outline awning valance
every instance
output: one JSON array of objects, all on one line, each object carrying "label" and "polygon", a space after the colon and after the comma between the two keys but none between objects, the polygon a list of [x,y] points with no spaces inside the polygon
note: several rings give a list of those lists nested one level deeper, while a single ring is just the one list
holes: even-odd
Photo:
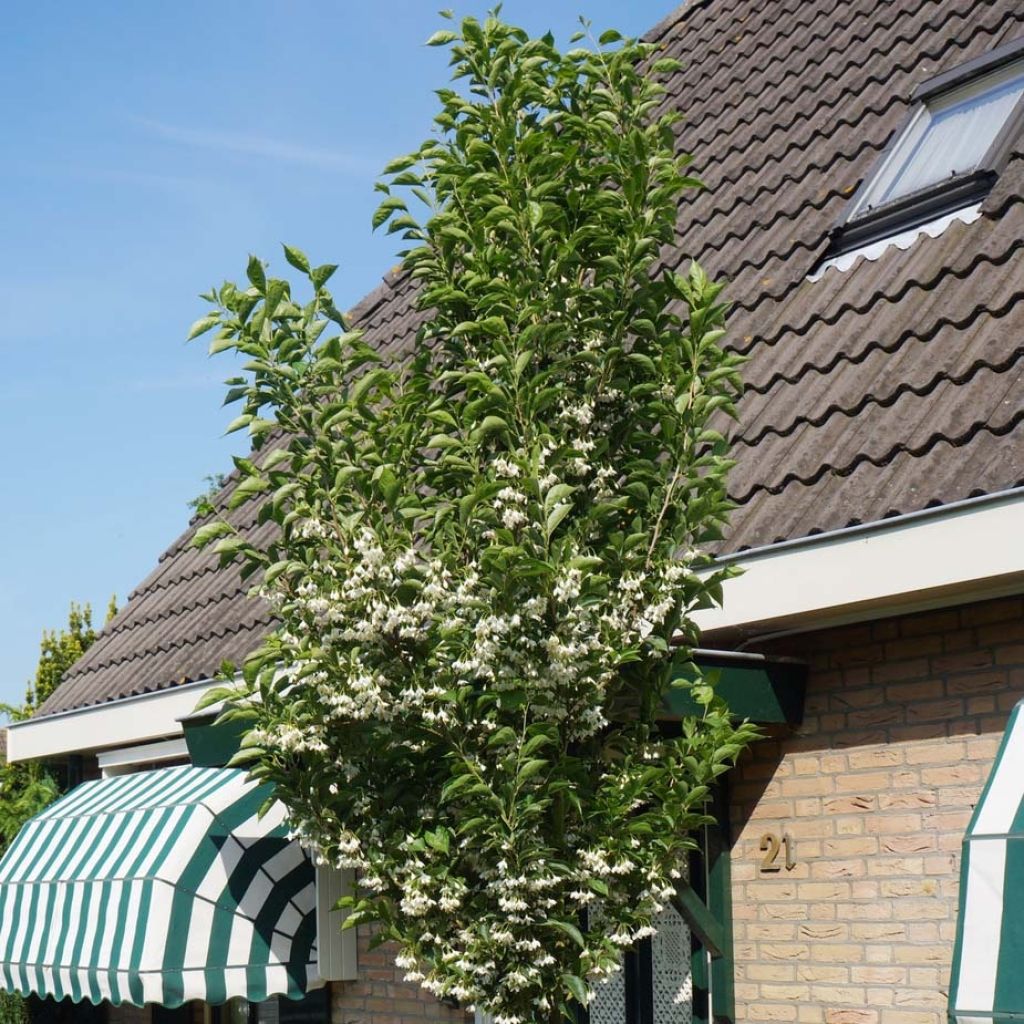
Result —
[{"label": "awning valance", "polygon": [[950,1018],[958,1023],[1024,1020],[1024,711],[1019,703],[1012,714],[989,778],[970,823],[964,843],[961,871],[960,909],[950,989]]},{"label": "awning valance", "polygon": [[194,998],[216,1004],[238,995],[257,1002],[279,993],[296,999],[317,982],[315,871],[309,859],[288,834],[280,804],[261,818],[257,814],[271,790],[253,783],[240,770],[183,766],[84,783],[26,824],[0,863],[0,988],[62,999],[177,1006]]}]

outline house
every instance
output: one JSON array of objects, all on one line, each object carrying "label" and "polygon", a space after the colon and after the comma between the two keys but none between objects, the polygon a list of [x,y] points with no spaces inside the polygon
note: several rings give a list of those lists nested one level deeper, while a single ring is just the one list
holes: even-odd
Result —
[{"label": "house", "polygon": [[[694,884],[713,914],[675,915],[590,1007],[593,1024],[722,1020],[855,1024],[932,1024],[946,1017],[987,1020],[1024,1007],[1016,958],[1024,949],[1018,907],[1024,883],[1009,836],[1022,827],[1024,728],[1006,730],[1024,685],[1024,9],[1016,0],[691,0],[649,33],[686,66],[670,81],[668,101],[684,113],[679,146],[693,154],[707,190],[683,202],[675,263],[695,254],[712,274],[730,279],[732,345],[749,356],[739,425],[734,427],[733,522],[716,555],[745,569],[726,586],[724,606],[701,614],[704,636],[741,702],[756,689],[779,700],[760,716],[768,733],[729,778]],[[188,716],[224,660],[240,661],[273,623],[237,574],[191,546],[192,523],[35,717],[10,729],[10,757],[62,760],[84,779],[99,778],[130,813],[163,803],[137,768],[164,764],[163,773],[214,771],[217,737]],[[178,1010],[108,1005],[108,1022],[225,1019],[361,1021],[462,1021],[463,1012],[425,997],[361,936],[357,959],[334,969],[329,998],[217,1010],[193,1001]],[[410,282],[394,274],[356,308],[356,318],[382,350],[400,355],[412,342],[418,324]],[[78,996],[90,979],[44,977],[47,960],[24,962],[35,904],[0,919],[0,980]],[[308,942],[298,965],[274,962],[276,974],[321,969]],[[251,506],[228,514],[246,529],[257,529]],[[775,678],[794,662],[805,667],[796,684]],[[54,845],[74,826],[56,822],[47,836]],[[72,926],[76,910],[69,902],[57,928]]]}]

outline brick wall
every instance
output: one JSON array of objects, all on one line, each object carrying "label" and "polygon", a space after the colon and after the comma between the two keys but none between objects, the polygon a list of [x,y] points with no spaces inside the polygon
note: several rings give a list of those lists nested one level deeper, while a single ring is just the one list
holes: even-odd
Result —
[{"label": "brick wall", "polygon": [[332,984],[332,1024],[436,1024],[466,1024],[473,1016],[443,1004],[419,986],[402,981],[405,971],[394,965],[395,950],[388,944],[369,951],[370,929],[360,927],[359,932],[358,977],[357,981]]},{"label": "brick wall", "polygon": [[[734,842],[732,857],[738,1020],[820,1024],[940,1024],[944,1019],[956,918],[960,841],[989,769],[1010,710],[1024,694],[1024,599],[1012,598],[778,640],[769,651],[803,657],[811,666],[804,723],[797,731],[759,742],[733,776]],[[796,867],[761,873],[760,839],[766,832],[791,835]]]}]

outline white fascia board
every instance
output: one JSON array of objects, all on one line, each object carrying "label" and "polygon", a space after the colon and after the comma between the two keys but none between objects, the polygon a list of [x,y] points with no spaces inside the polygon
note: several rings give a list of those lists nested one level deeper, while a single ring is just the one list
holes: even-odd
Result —
[{"label": "white fascia board", "polygon": [[704,634],[731,630],[754,631],[815,628],[1024,592],[1024,490],[1015,490],[818,536],[742,552],[723,560],[743,569],[742,574],[724,582],[722,606],[698,611],[693,618]]},{"label": "white fascia board", "polygon": [[34,719],[14,723],[8,727],[8,759],[14,762],[135,745],[182,736],[183,730],[180,720],[191,713],[202,696],[222,682],[204,680]]}]

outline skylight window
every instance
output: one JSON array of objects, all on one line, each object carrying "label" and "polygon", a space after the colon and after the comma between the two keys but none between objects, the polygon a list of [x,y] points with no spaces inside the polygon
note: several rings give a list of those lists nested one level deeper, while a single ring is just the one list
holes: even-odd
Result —
[{"label": "skylight window", "polygon": [[855,214],[880,206],[950,179],[977,171],[1024,93],[1024,62],[1017,63],[936,97],[934,101],[922,103],[858,202]]},{"label": "skylight window", "polygon": [[829,257],[880,242],[978,205],[991,188],[1024,121],[1024,38],[925,82],[916,92],[909,116],[858,191],[835,230]]}]

